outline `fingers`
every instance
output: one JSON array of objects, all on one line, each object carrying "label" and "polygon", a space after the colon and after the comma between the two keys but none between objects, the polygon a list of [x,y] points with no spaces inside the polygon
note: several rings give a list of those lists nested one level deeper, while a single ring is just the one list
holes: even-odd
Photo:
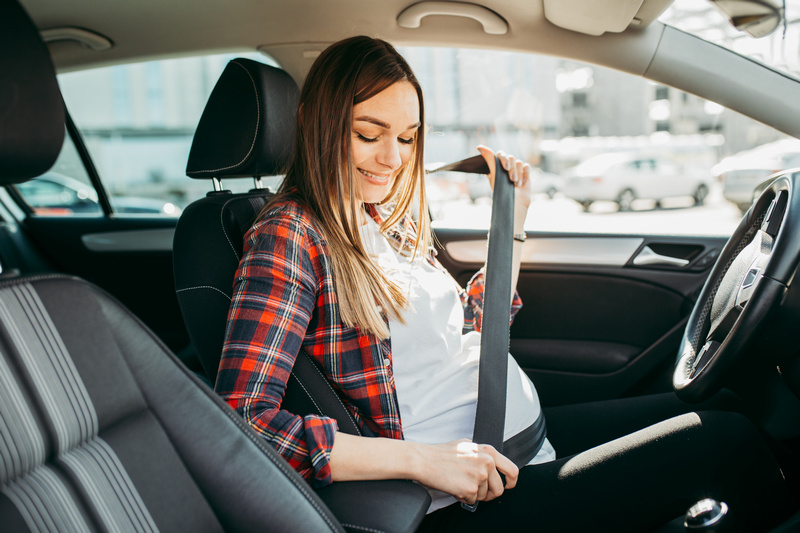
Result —
[{"label": "fingers", "polygon": [[[502,151],[498,151],[496,155],[504,169],[508,172],[510,181],[520,188],[526,187],[530,180],[531,168],[528,163]],[[492,186],[494,184],[495,170],[495,153],[489,148],[480,144],[477,148],[480,154],[484,157],[490,170],[489,179]]]},{"label": "fingers", "polygon": [[[489,445],[480,445],[480,451],[491,456],[493,460],[496,472],[498,471],[504,475],[506,479],[505,486],[506,489],[514,488],[516,485],[519,473],[519,468],[508,458]],[[500,477],[498,473],[498,481]]]},{"label": "fingers", "polygon": [[[489,445],[480,445],[466,439],[434,446],[424,446],[425,450],[435,455],[431,468],[424,471],[424,475],[416,480],[427,486],[453,494],[461,502],[471,505],[478,501],[490,501],[502,495],[506,489],[513,488],[517,483],[518,469],[511,461]],[[503,475],[506,479],[504,485]]]},{"label": "fingers", "polygon": [[517,187],[521,188],[526,186],[530,178],[530,165],[526,162],[516,158],[512,155],[501,152],[498,152],[498,156],[504,168],[508,171],[510,181],[514,183]]},{"label": "fingers", "polygon": [[[515,487],[517,483],[519,471],[518,467],[509,459],[500,453],[493,447],[489,445],[481,445],[478,447],[479,453],[484,454],[492,460],[487,463],[488,477],[485,484],[485,492],[481,486],[478,496],[478,500],[483,501],[489,501],[502,495],[505,489],[510,489]],[[505,477],[505,486],[501,476],[501,472]]]},{"label": "fingers", "polygon": [[519,468],[511,461],[507,457],[500,455],[501,460],[496,460],[497,470],[505,476],[505,489],[511,489],[515,487],[517,483],[519,474]]},{"label": "fingers", "polygon": [[526,187],[530,179],[530,165],[526,162],[520,160],[516,160],[516,166],[515,179],[513,179],[517,187],[522,188]]}]

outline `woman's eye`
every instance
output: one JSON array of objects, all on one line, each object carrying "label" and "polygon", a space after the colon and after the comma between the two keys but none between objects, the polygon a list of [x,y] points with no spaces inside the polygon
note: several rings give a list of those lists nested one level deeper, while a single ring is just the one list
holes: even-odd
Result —
[{"label": "woman's eye", "polygon": [[414,140],[414,138],[404,139],[402,138],[398,138],[398,141],[403,144],[409,145],[413,144]]},{"label": "woman's eye", "polygon": [[377,141],[377,138],[370,138],[363,135],[359,133],[356,133],[357,137],[362,141],[368,143],[373,143]]}]

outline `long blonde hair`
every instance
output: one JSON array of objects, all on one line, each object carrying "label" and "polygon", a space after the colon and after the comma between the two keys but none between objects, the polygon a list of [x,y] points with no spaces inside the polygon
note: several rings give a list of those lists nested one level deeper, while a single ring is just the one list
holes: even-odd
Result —
[{"label": "long blonde hair", "polygon": [[[302,89],[292,158],[278,194],[262,213],[288,195],[296,196],[316,216],[328,245],[334,285],[342,322],[384,339],[389,338],[389,330],[380,310],[387,316],[402,321],[401,311],[409,305],[404,293],[374,262],[364,248],[359,231],[358,203],[353,192],[360,186],[355,175],[351,152],[353,107],[379,93],[395,83],[403,81],[410,82],[418,94],[421,124],[417,131],[413,155],[398,175],[387,197],[380,203],[392,210],[381,225],[382,233],[397,227],[409,245],[413,239],[414,254],[427,253],[432,240],[424,183],[423,154],[424,108],[421,87],[406,61],[388,42],[359,35],[331,45],[314,62]],[[417,201],[416,235],[412,234],[410,222],[415,197]]]}]

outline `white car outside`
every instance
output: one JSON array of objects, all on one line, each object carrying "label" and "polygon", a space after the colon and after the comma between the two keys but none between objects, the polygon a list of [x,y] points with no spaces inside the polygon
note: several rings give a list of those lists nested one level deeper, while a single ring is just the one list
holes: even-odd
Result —
[{"label": "white car outside", "polygon": [[782,170],[800,166],[800,139],[786,139],[762,145],[727,157],[712,168],[712,173],[723,185],[723,196],[729,201],[736,204],[743,212],[749,208],[754,199],[754,192],[759,184],[768,179],[774,173]]},{"label": "white car outside", "polygon": [[592,157],[576,166],[563,171],[563,189],[564,195],[582,204],[586,211],[594,201],[613,201],[618,203],[620,211],[630,210],[635,199],[649,199],[658,202],[665,198],[684,196],[692,197],[695,204],[703,204],[710,188],[710,177],[704,173],[683,165],[662,156],[651,156],[638,153],[607,153]]}]

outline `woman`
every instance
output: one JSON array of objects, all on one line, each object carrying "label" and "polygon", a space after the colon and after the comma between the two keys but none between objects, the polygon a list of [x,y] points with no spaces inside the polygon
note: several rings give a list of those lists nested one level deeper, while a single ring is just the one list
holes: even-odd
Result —
[{"label": "woman", "polygon": [[[521,470],[492,447],[469,442],[474,422],[483,277],[480,271],[463,291],[434,259],[424,189],[423,156],[424,108],[421,88],[406,62],[387,42],[359,36],[332,45],[316,59],[301,94],[293,156],[282,187],[246,236],[245,253],[239,268],[216,390],[296,469],[317,487],[339,480],[413,478],[430,489],[434,500],[422,528],[481,530],[496,524],[501,515],[505,527],[529,525],[573,529],[610,527],[635,529],[677,516],[709,490],[746,479],[767,494],[780,484],[777,465],[747,420],[730,413],[685,415],[579,455],[553,461],[556,452],[547,440],[537,443],[538,454]],[[300,348],[316,360],[358,424],[362,437],[340,433],[334,420],[319,416],[300,416],[281,410],[282,395]],[[573,413],[547,422],[564,434],[564,449],[576,453],[687,410],[677,402],[663,402],[589,432],[589,424],[569,427]],[[513,359],[509,358],[508,406],[506,437],[536,420],[541,411],[535,389]],[[515,234],[524,234],[523,225],[530,202],[528,165],[510,156],[498,154],[515,186]],[[750,449],[749,459],[719,453],[712,468],[686,473],[696,454],[715,451],[720,442]],[[568,513],[565,504],[582,498],[584,510],[597,506],[597,513]],[[473,515],[462,510],[455,502],[487,501]],[[590,416],[595,422],[623,414],[604,407]],[[514,241],[514,285],[519,270],[521,242]],[[631,500],[641,506],[640,512],[618,516],[615,509],[627,510]],[[643,499],[640,475],[648,464],[648,488]],[[482,146],[479,151],[493,168],[494,153]],[[682,446],[686,453],[664,461],[662,456]],[[604,483],[615,488],[604,498],[595,493]],[[421,214],[415,224],[411,219],[412,210]],[[739,503],[737,491],[725,496]],[[520,308],[517,296],[511,308]]]}]

